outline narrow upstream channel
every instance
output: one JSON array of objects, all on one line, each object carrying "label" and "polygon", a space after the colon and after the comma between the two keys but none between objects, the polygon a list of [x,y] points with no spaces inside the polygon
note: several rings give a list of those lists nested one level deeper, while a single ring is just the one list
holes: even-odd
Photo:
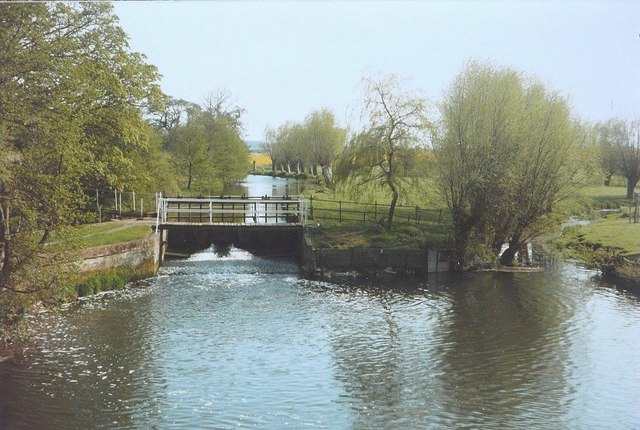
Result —
[{"label": "narrow upstream channel", "polygon": [[256,257],[233,247],[223,256],[208,248],[186,260],[168,261],[146,286],[95,296],[55,313],[42,314],[31,319],[38,333],[24,360],[0,363],[0,429],[77,429],[100,428],[127,429],[262,428],[391,429],[444,428],[630,429],[640,427],[640,341],[640,301],[637,296],[594,278],[595,273],[567,263],[540,273],[488,273],[434,276],[423,280],[321,282],[302,279],[291,261]]}]

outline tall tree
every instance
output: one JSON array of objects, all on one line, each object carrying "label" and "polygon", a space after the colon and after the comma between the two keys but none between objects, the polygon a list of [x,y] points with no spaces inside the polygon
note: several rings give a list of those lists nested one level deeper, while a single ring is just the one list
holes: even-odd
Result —
[{"label": "tall tree", "polygon": [[601,149],[601,157],[603,169],[607,172],[609,180],[612,174],[617,174],[625,178],[627,183],[626,198],[632,200],[635,188],[640,179],[640,120],[630,121],[629,122],[619,119],[612,119],[606,122],[596,125],[598,143]]},{"label": "tall tree", "polygon": [[53,267],[38,261],[52,231],[66,224],[76,222],[82,217],[78,209],[85,199],[84,190],[100,184],[119,188],[142,178],[143,165],[133,169],[131,157],[143,154],[148,148],[148,135],[140,111],[152,101],[159,99],[158,75],[155,68],[146,64],[143,56],[129,50],[126,35],[120,27],[110,5],[103,3],[31,3],[27,4],[4,4],[0,9],[0,163],[0,240],[3,244],[2,268],[0,272],[0,291],[32,292],[39,287],[38,282],[53,291],[58,284],[34,277],[34,273],[50,273],[55,281],[55,271],[46,272],[43,267]]},{"label": "tall tree", "polygon": [[190,106],[187,111],[188,115],[185,123],[176,127],[171,133],[172,141],[170,151],[176,162],[177,174],[182,180],[181,184],[185,191],[189,193],[210,194],[222,192],[224,187],[244,177],[248,170],[248,162],[249,152],[236,127],[240,124],[238,119],[232,120],[233,115],[223,110],[216,104],[203,109],[197,105]]},{"label": "tall tree", "polygon": [[346,130],[338,126],[336,122],[335,117],[331,111],[326,109],[315,111],[306,117],[304,124],[302,143],[309,152],[310,161],[314,167],[318,165],[321,169],[326,184],[333,184],[332,164],[344,147],[346,138]]},{"label": "tall tree", "polygon": [[462,269],[466,265],[470,247],[486,246],[498,255],[503,242],[510,244],[502,257],[502,264],[513,264],[513,257],[527,239],[536,231],[535,227],[544,216],[548,215],[572,177],[569,152],[579,136],[578,128],[571,119],[566,100],[533,81],[528,82],[516,71],[509,69],[496,69],[489,65],[472,62],[467,65],[450,86],[441,105],[441,123],[434,146],[439,172],[438,187],[452,213],[456,269]]},{"label": "tall tree", "polygon": [[373,183],[388,189],[391,196],[390,206],[386,221],[386,230],[391,231],[396,206],[404,185],[416,177],[417,172],[414,168],[415,150],[426,143],[430,124],[426,118],[427,110],[426,100],[402,88],[397,77],[392,75],[380,80],[366,79],[362,117],[365,122],[364,129],[352,136],[338,162],[337,176],[342,181],[352,182],[359,187],[369,183]]}]

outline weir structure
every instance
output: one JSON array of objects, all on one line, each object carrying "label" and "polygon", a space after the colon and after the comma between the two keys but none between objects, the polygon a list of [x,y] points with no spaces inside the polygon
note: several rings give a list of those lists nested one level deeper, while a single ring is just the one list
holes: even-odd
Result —
[{"label": "weir structure", "polygon": [[171,248],[191,252],[206,248],[212,244],[224,246],[232,244],[256,254],[291,256],[296,257],[302,255],[304,240],[304,227],[308,218],[308,201],[300,196],[266,196],[258,197],[230,196],[187,198],[175,197],[165,197],[159,195],[157,202],[156,232],[161,236],[160,247],[162,256],[167,246]]}]

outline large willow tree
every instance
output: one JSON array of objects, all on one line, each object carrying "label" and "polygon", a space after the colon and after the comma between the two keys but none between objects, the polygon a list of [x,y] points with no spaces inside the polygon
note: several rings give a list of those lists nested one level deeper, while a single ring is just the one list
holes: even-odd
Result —
[{"label": "large willow tree", "polygon": [[461,270],[466,265],[470,248],[485,246],[498,255],[504,242],[509,245],[501,256],[501,264],[512,265],[515,254],[534,236],[540,232],[546,218],[571,183],[574,172],[571,153],[583,137],[582,128],[572,118],[566,100],[556,93],[549,91],[534,80],[527,79],[513,69],[497,69],[488,65],[472,62],[467,65],[450,86],[441,105],[441,124],[435,143],[435,150],[439,172],[439,189],[452,212],[456,267]]},{"label": "large willow tree", "polygon": [[[0,5],[0,253],[0,305],[8,296],[55,300],[60,291],[58,279],[65,266],[56,266],[54,254],[44,252],[51,233],[62,226],[79,221],[81,214],[77,209],[84,204],[86,188],[107,187],[121,188],[138,181],[150,181],[143,161],[150,148],[154,131],[143,120],[141,112],[150,101],[159,97],[158,74],[154,67],[146,64],[142,55],[129,50],[126,34],[118,25],[111,6],[105,3],[19,3]],[[13,310],[4,308],[5,315]]]}]

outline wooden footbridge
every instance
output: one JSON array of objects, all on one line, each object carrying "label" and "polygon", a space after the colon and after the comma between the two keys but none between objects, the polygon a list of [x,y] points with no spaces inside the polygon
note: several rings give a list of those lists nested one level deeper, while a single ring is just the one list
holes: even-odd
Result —
[{"label": "wooden footbridge", "polygon": [[187,198],[159,196],[157,203],[156,231],[163,236],[163,242],[168,242],[171,248],[197,248],[206,247],[214,242],[232,244],[247,249],[258,251],[268,248],[280,248],[294,254],[298,252],[299,244],[302,240],[302,230],[308,219],[308,201],[300,196],[255,197],[233,196]]}]

